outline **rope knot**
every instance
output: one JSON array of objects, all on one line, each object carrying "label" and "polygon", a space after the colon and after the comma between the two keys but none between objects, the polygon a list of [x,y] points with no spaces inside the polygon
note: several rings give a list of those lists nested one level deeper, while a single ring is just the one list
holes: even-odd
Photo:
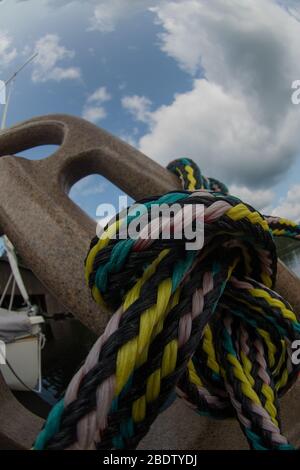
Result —
[{"label": "rope knot", "polygon": [[[217,418],[236,416],[252,449],[292,449],[281,430],[278,399],[296,380],[299,367],[291,361],[292,342],[300,337],[300,326],[289,304],[273,291],[276,277],[277,257],[271,228],[266,219],[253,208],[228,193],[224,184],[202,177],[199,169],[187,159],[172,163],[169,168],[182,178],[184,190],[146,199],[139,203],[140,211],[132,210],[122,214],[105,229],[101,237],[93,239],[86,261],[86,279],[95,301],[115,310],[103,334],[98,340],[67,389],[58,427],[46,425],[35,446],[51,449],[79,448],[83,449],[134,448],[146,433],[156,417],[171,401],[174,391],[199,413]],[[203,222],[203,244],[186,249],[194,241],[182,228],[189,227],[196,238],[199,219]],[[131,224],[138,229],[136,237],[125,237]],[[161,216],[159,210],[163,207],[168,210],[168,217]],[[186,223],[181,223],[186,212],[188,216]],[[171,210],[176,203],[176,211]]]}]

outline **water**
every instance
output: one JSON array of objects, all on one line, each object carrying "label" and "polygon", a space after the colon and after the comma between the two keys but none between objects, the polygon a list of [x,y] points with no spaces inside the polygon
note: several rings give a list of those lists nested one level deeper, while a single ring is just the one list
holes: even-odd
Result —
[{"label": "water", "polygon": [[55,404],[60,399],[61,399],[66,388],[71,379],[82,363],[96,340],[96,335],[74,318],[47,321],[47,327],[48,331],[46,331],[47,339],[45,347],[42,354],[42,359],[43,379],[42,383],[43,387],[41,397],[51,405]]}]

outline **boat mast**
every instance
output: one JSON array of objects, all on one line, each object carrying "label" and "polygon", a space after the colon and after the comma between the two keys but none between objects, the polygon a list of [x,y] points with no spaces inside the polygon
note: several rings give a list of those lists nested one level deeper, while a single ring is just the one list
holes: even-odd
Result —
[{"label": "boat mast", "polygon": [[28,65],[38,56],[38,52],[34,53],[29,59],[26,60],[20,68],[16,71],[4,82],[4,86],[8,90],[7,97],[3,112],[1,124],[1,130],[5,129],[8,111],[9,104],[11,96],[13,85],[19,73]]}]

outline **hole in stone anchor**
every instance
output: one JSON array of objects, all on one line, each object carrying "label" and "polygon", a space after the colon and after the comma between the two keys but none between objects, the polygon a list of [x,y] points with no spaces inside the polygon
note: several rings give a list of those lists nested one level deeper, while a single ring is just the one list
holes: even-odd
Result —
[{"label": "hole in stone anchor", "polygon": [[46,158],[50,156],[57,151],[60,146],[61,145],[41,145],[29,149],[27,150],[21,151],[15,154],[17,156],[24,157],[31,160],[40,160]]},{"label": "hole in stone anchor", "polygon": [[102,226],[106,224],[111,218],[133,202],[133,199],[118,187],[104,177],[97,174],[93,174],[86,177],[74,184],[70,191],[69,196],[76,204],[98,223],[101,223]]}]

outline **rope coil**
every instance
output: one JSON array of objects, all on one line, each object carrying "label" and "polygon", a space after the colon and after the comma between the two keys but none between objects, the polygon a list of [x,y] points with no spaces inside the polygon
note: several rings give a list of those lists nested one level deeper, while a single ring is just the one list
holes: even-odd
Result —
[{"label": "rope coil", "polygon": [[34,445],[34,449],[114,449],[135,448],[146,433],[157,416],[169,403],[175,390],[197,413],[217,418],[236,417],[252,449],[275,449],[284,450],[293,448],[281,431],[278,400],[296,381],[300,366],[291,361],[292,342],[300,338],[300,325],[289,304],[273,290],[276,277],[277,256],[272,234],[300,238],[300,227],[287,220],[263,216],[250,206],[229,194],[225,185],[216,180],[202,176],[197,166],[190,159],[180,159],[167,167],[181,178],[184,189],[142,201],[149,213],[153,205],[178,203],[182,209],[192,204],[204,206],[204,245],[202,249],[186,251],[186,238],[166,240],[162,238],[148,240],[119,238],[122,223],[132,216],[118,219],[105,230],[103,237],[93,239],[86,261],[86,279],[95,301],[115,310],[104,332],[94,345],[85,362],[69,384],[64,399],[53,408],[44,427]]}]

